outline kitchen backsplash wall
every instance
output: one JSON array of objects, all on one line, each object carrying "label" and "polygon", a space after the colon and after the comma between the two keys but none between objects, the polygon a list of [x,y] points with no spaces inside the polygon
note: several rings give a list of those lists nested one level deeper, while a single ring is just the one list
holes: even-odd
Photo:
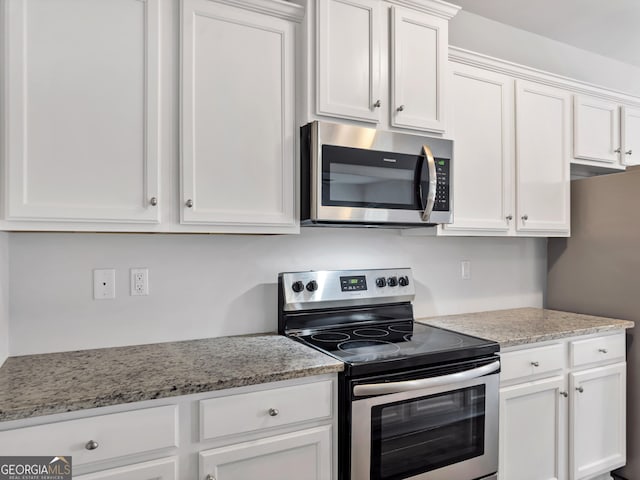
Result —
[{"label": "kitchen backsplash wall", "polygon": [[9,240],[9,234],[5,232],[0,232],[0,366],[5,360],[9,353],[9,314],[8,291],[9,281],[8,277],[9,265],[9,254],[8,250]]},{"label": "kitchen backsplash wall", "polygon": [[[640,68],[557,41],[482,17],[472,13],[462,10],[450,21],[449,28],[450,45],[474,51],[520,64],[629,93],[640,95]],[[551,19],[554,12],[549,12]]]},{"label": "kitchen backsplash wall", "polygon": [[[297,236],[267,236],[11,233],[9,244],[11,252],[10,266],[11,354],[16,355],[271,331],[277,329],[277,272],[312,269],[413,267],[417,290],[415,312],[418,317],[424,316],[527,306],[542,306],[546,269],[546,239],[439,238],[402,236],[397,230],[306,228]],[[93,268],[116,268],[116,299],[95,301],[92,297],[92,272]],[[129,270],[132,266],[149,268],[149,296],[129,296]],[[461,260],[471,261],[471,280],[461,280]]]}]

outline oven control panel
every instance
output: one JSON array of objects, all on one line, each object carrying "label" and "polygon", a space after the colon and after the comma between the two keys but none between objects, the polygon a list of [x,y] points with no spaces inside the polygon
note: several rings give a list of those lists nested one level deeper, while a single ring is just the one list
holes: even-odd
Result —
[{"label": "oven control panel", "polygon": [[410,302],[415,297],[415,291],[411,268],[399,268],[397,269],[347,270],[325,271],[288,272],[279,274],[279,286],[284,302],[284,310],[287,311],[372,304]]}]

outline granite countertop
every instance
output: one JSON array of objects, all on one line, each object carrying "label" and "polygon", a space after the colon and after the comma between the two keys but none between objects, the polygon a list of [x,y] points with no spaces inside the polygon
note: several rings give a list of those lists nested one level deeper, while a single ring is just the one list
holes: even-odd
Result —
[{"label": "granite countertop", "polygon": [[213,391],[223,389],[342,371],[343,363],[281,335],[262,335],[240,336],[58,353],[10,357],[0,369],[0,421],[5,421],[153,399]]},{"label": "granite countertop", "polygon": [[425,318],[418,319],[419,322],[495,341],[503,348],[575,336],[626,329],[634,327],[634,322],[630,321],[536,308],[520,308],[514,309]]}]

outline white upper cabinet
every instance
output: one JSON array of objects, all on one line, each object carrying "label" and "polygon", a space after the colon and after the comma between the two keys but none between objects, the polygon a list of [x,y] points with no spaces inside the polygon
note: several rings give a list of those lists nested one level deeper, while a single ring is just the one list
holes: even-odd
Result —
[{"label": "white upper cabinet", "polygon": [[452,134],[455,139],[454,144],[453,193],[454,223],[443,227],[443,234],[461,232],[473,234],[482,233],[498,235],[508,235],[512,223],[508,218],[513,216],[513,138],[514,80],[507,76],[463,64],[451,63],[452,78],[451,87]]},{"label": "white upper cabinet", "polygon": [[640,164],[640,108],[626,107],[622,106],[622,145],[623,163],[627,166],[631,166]]},{"label": "white upper cabinet", "polygon": [[390,41],[391,63],[390,83],[391,89],[390,122],[392,126],[426,131],[444,132],[444,91],[446,80],[445,71],[447,67],[448,37],[448,20],[404,8],[391,6],[391,32]]},{"label": "white upper cabinet", "polygon": [[619,162],[620,142],[620,121],[619,104],[590,97],[574,96],[574,158],[612,164]]},{"label": "white upper cabinet", "polygon": [[570,228],[570,142],[571,134],[570,130],[571,94],[566,91],[531,82],[516,80],[516,192],[517,228],[518,232],[568,233]]},{"label": "white upper cabinet", "polygon": [[155,223],[159,221],[159,130],[159,0],[7,0],[5,6],[5,147],[4,218],[10,220],[86,222]]},{"label": "white upper cabinet", "polygon": [[317,114],[371,122],[378,122],[380,118],[381,95],[379,83],[380,79],[380,37],[382,33],[381,13],[382,5],[378,0],[319,0],[317,6],[317,39],[318,69]]},{"label": "white upper cabinet", "polygon": [[182,33],[181,224],[215,225],[218,232],[283,233],[296,231],[295,184],[294,67],[295,23],[285,16],[286,11],[271,15],[266,9],[252,9],[249,2],[247,9],[209,0],[183,0]]},{"label": "white upper cabinet", "polygon": [[441,133],[445,131],[446,78],[448,47],[448,22],[460,8],[439,0],[318,0],[310,0],[315,6],[315,21],[306,23],[307,56],[315,59],[315,63],[307,61],[301,78],[305,78],[306,97],[300,115],[302,124],[317,118],[330,117],[379,125],[381,129],[400,128],[418,131]]}]

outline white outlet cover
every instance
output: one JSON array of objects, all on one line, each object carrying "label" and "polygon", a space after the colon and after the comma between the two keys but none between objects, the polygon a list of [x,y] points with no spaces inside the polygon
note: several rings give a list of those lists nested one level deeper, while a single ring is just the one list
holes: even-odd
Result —
[{"label": "white outlet cover", "polygon": [[471,278],[471,262],[467,260],[463,260],[462,262],[461,260],[461,276],[463,280],[470,280]]},{"label": "white outlet cover", "polygon": [[115,269],[95,269],[93,272],[93,292],[94,300],[98,300],[115,299]]},{"label": "white outlet cover", "polygon": [[130,268],[130,296],[144,296],[149,295],[148,274],[148,268]]}]

